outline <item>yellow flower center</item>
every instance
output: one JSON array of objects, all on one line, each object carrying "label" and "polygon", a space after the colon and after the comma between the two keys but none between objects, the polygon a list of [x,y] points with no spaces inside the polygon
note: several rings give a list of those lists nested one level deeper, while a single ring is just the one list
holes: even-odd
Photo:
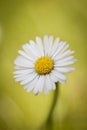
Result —
[{"label": "yellow flower center", "polygon": [[42,75],[50,73],[53,68],[54,62],[53,64],[53,60],[49,57],[47,56],[43,56],[43,57],[38,58],[35,63],[35,69],[38,73]]}]

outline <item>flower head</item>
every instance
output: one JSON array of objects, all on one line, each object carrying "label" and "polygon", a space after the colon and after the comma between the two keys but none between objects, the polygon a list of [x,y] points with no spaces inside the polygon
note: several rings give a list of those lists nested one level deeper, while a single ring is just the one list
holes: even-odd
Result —
[{"label": "flower head", "polygon": [[14,62],[16,71],[14,73],[15,76],[14,77],[16,82],[20,81],[20,85],[24,85],[24,89],[26,89],[28,93],[29,92],[33,89],[34,89],[34,94],[37,94],[43,91],[42,90],[47,94],[49,90],[55,90],[56,88],[56,87],[55,83],[59,82],[63,84],[66,82],[66,77],[64,74],[72,71],[76,69],[75,68],[70,66],[72,64],[77,61],[72,54],[75,52],[71,50],[67,50],[69,46],[66,42],[62,41],[61,42],[59,38],[56,38],[53,42],[53,36],[48,37],[49,36],[45,35],[42,42],[42,40],[40,37],[36,37],[36,42],[35,42],[32,40],[28,41],[30,42],[23,45],[23,51],[21,50],[18,51],[19,55],[15,60]]}]

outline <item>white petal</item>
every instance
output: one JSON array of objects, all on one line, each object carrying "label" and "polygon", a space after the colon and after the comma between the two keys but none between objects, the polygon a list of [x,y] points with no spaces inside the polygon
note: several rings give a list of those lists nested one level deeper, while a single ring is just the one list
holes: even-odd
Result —
[{"label": "white petal", "polygon": [[[14,75],[14,78],[18,79],[23,80],[30,76],[31,74],[32,76],[35,72],[36,74],[35,70],[31,69],[27,72],[26,70],[26,72]],[[19,69],[20,73],[22,70],[20,71]],[[18,72],[17,70],[16,73]]]},{"label": "white petal", "polygon": [[61,42],[59,45],[59,47],[57,51],[56,51],[52,57],[53,58],[54,58],[61,53],[61,52],[64,48],[66,44],[66,42]]},{"label": "white petal", "polygon": [[44,76],[40,76],[38,81],[34,90],[34,94],[36,95],[42,91],[44,86]]},{"label": "white petal", "polygon": [[49,42],[52,46],[53,40],[53,35],[50,35],[49,40]]},{"label": "white petal", "polygon": [[75,70],[75,67],[55,67],[54,69],[62,73],[67,73],[71,72]]},{"label": "white petal", "polygon": [[18,53],[27,59],[31,61],[34,61],[34,59],[32,58],[23,51],[19,50]]},{"label": "white petal", "polygon": [[45,85],[44,92],[46,95],[47,95],[49,91]]},{"label": "white petal", "polygon": [[58,83],[58,81],[63,84],[66,82],[66,76],[65,76],[62,74],[54,70],[51,72],[52,74],[55,78],[55,80],[56,78]]},{"label": "white petal", "polygon": [[33,52],[32,48],[30,47],[28,43],[26,44],[25,44],[22,46],[24,50],[29,56],[30,57],[36,60],[37,58],[37,57]]},{"label": "white petal", "polygon": [[14,69],[18,70],[27,69],[27,68],[22,67],[18,66],[14,66]]},{"label": "white petal", "polygon": [[61,53],[63,53],[67,48],[68,50],[69,44],[66,44],[62,50]]},{"label": "white petal", "polygon": [[34,46],[35,46],[35,42],[33,40],[29,40],[29,43]]},{"label": "white petal", "polygon": [[16,64],[18,66],[24,67],[33,68],[34,66],[34,64],[30,61],[21,56],[19,56],[15,59],[14,64]]},{"label": "white petal", "polygon": [[74,53],[74,51],[68,50],[67,51],[61,54],[57,55],[54,59],[54,61],[56,61],[60,59],[64,58]]},{"label": "white petal", "polygon": [[27,76],[29,75],[20,75],[18,78],[18,75],[15,75],[14,77],[16,82],[21,81],[29,77]]},{"label": "white petal", "polygon": [[29,92],[36,86],[36,84],[38,81],[39,76],[36,76],[34,80],[31,81],[31,82],[24,86],[24,89],[28,90],[26,91]]},{"label": "white petal", "polygon": [[36,37],[37,48],[39,49],[41,56],[44,56],[44,52],[42,40],[40,37]]},{"label": "white petal", "polygon": [[48,53],[49,43],[49,39],[47,35],[45,35],[44,38],[44,53],[47,57]]},{"label": "white petal", "polygon": [[32,44],[28,44],[28,48],[31,54],[32,54],[38,58],[39,56],[40,58],[40,54],[37,52],[37,48]]},{"label": "white petal", "polygon": [[56,38],[53,45],[51,54],[49,55],[51,56],[55,53],[59,46],[59,40],[61,39],[57,38]]},{"label": "white petal", "polygon": [[29,41],[30,44],[29,44],[34,52],[36,53],[34,54],[38,56],[36,57],[40,57],[41,55],[39,48],[38,46],[37,48],[37,44],[34,44],[36,43],[32,40]]},{"label": "white petal", "polygon": [[46,82],[48,85],[48,89],[51,90],[52,88],[52,82],[50,78],[50,75],[48,73],[46,76]]},{"label": "white petal", "polygon": [[25,69],[23,70],[18,70],[14,72],[12,73],[14,74],[18,74],[16,75],[24,74],[22,75],[27,74],[34,72],[34,69]]},{"label": "white petal", "polygon": [[[59,52],[59,55],[54,56],[56,57],[63,54],[65,52],[63,51],[67,51],[66,50],[69,46],[69,45],[65,43],[63,46],[60,47],[62,47],[60,51],[56,53],[58,54]],[[61,45],[61,44],[60,43],[60,45]]]},{"label": "white petal", "polygon": [[[49,90],[55,90],[56,88],[54,81],[53,79],[52,81],[52,78],[50,74],[49,74],[45,76],[45,81],[44,90],[45,94],[48,94]],[[57,78],[57,80],[58,80],[58,79]]]},{"label": "white petal", "polygon": [[42,83],[40,87],[39,88],[39,92],[43,92],[42,91],[44,87],[45,80],[45,76],[44,75],[42,76],[41,77],[42,82],[40,83]]},{"label": "white petal", "polygon": [[45,77],[45,81],[44,88],[44,93],[47,94],[48,94],[49,90],[48,87],[48,83],[46,79],[46,75]]},{"label": "white petal", "polygon": [[56,88],[55,82],[50,72],[49,76],[51,84],[52,89],[51,87],[51,89],[55,90]]},{"label": "white petal", "polygon": [[74,56],[70,56],[59,60],[56,61],[58,62],[55,62],[55,64],[62,63],[69,61],[71,61],[75,60]]},{"label": "white petal", "polygon": [[34,79],[38,74],[36,72],[32,72],[34,73],[29,74],[27,78],[23,80],[20,84],[23,85],[28,83],[32,81],[33,79],[34,81]]},{"label": "white petal", "polygon": [[78,60],[75,59],[73,60],[64,62],[53,65],[59,67],[70,65],[76,62]]},{"label": "white petal", "polygon": [[43,75],[44,76],[40,76],[39,81],[38,81],[34,90],[34,93],[35,95],[39,93],[43,90],[45,81],[45,76]]},{"label": "white petal", "polygon": [[56,82],[54,83],[58,82],[58,78],[55,76],[54,75],[53,70],[50,74],[52,82]]},{"label": "white petal", "polygon": [[51,53],[53,48],[53,36],[52,34],[49,38],[49,47],[48,51],[48,55],[49,57]]},{"label": "white petal", "polygon": [[26,74],[18,74],[14,76],[16,82],[21,81],[23,81],[30,77],[31,77],[35,74],[34,70],[33,72]]},{"label": "white petal", "polygon": [[[26,85],[25,87],[24,85],[24,89],[28,91],[27,92],[33,91],[31,90],[33,89],[35,84],[33,83],[34,81],[31,82],[31,83]],[[32,85],[30,84],[32,83]]]},{"label": "white petal", "polygon": [[55,90],[56,89],[56,85],[53,81],[52,83],[52,89]]}]

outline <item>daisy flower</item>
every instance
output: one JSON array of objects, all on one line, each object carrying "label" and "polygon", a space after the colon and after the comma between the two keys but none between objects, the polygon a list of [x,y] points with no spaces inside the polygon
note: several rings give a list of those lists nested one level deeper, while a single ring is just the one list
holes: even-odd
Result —
[{"label": "daisy flower", "polygon": [[20,50],[18,51],[19,55],[15,60],[14,62],[15,66],[15,70],[14,75],[15,81],[20,82],[20,84],[24,86],[24,89],[26,89],[28,93],[29,92],[33,89],[34,89],[34,93],[35,95],[41,92],[42,92],[43,89],[46,94],[50,91],[48,90],[54,90],[56,89],[56,85],[55,83],[59,82],[63,84],[66,82],[66,77],[64,74],[72,71],[76,69],[75,68],[70,66],[72,64],[77,61],[72,54],[75,52],[73,51],[68,49],[69,47],[69,45],[64,41],[60,41],[59,37],[54,40],[52,35],[48,37],[46,34],[43,39],[43,41],[40,37],[36,37],[36,41],[30,40],[29,43],[27,43],[22,46],[24,50]]}]

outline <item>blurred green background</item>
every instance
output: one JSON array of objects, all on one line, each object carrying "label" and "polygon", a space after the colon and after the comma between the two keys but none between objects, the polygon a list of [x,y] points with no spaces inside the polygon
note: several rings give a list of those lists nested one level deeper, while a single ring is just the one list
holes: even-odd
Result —
[{"label": "blurred green background", "polygon": [[35,40],[36,35],[43,37],[44,34],[49,34],[47,35],[53,34],[55,39],[58,35],[62,40],[66,40],[70,44],[70,48],[76,51],[75,56],[79,60],[75,65],[77,69],[76,71],[66,76],[68,79],[66,85],[60,85],[59,90],[59,98],[52,116],[53,126],[53,130],[87,130],[87,72],[87,0],[0,0],[0,130],[37,130],[42,129],[42,127],[45,123],[47,118],[53,101],[54,91],[50,91],[49,95],[45,95],[44,93],[40,93],[38,96],[34,96],[32,92],[31,93],[27,93],[19,83],[15,83],[13,77],[13,70],[14,72],[13,66],[14,66],[13,62],[15,58],[18,54],[17,53],[18,49],[21,49],[22,44],[26,43],[30,39]]}]

